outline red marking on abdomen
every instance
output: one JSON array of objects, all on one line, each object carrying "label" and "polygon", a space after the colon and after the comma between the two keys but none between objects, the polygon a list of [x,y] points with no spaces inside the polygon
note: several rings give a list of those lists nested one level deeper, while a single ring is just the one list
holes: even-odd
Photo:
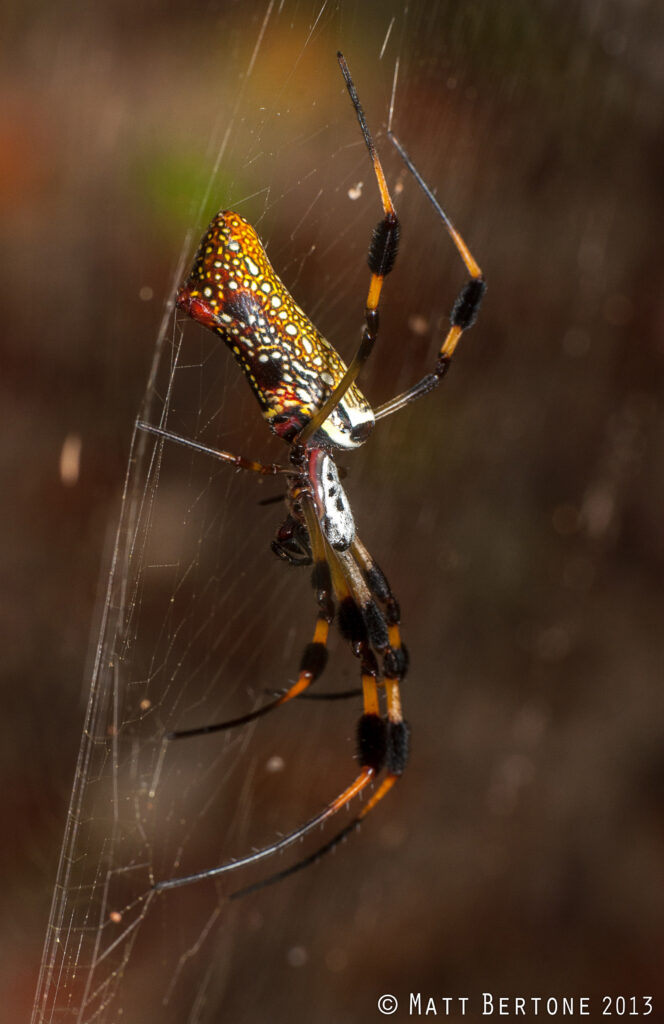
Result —
[{"label": "red marking on abdomen", "polygon": [[209,304],[197,297],[192,297],[189,286],[185,285],[179,291],[177,295],[176,303],[179,308],[193,319],[198,322],[207,327],[212,327],[217,326],[218,320]]}]

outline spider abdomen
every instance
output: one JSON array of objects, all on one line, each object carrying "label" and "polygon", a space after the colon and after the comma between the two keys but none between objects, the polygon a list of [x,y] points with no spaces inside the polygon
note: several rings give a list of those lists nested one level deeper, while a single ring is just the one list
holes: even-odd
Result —
[{"label": "spider abdomen", "polygon": [[[215,331],[230,348],[248,380],[273,431],[287,441],[292,441],[341,381],[347,368],[333,347],[317,330],[294,300],[273,269],[257,234],[244,218],[230,211],[223,211],[214,218],[201,242],[189,277],[178,293],[177,305],[194,319]],[[373,410],[357,387],[353,384],[318,430],[325,442],[341,448],[355,448],[365,440],[374,424]]]}]

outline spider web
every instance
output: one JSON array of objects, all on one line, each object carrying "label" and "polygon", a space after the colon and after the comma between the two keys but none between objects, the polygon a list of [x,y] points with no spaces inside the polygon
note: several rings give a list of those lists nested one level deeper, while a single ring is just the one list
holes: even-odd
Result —
[{"label": "spider web", "polygon": [[[329,833],[261,866],[157,895],[151,885],[241,857],[309,819],[353,777],[355,702],[298,702],[243,730],[168,744],[167,732],[241,715],[292,680],[316,614],[307,575],[275,560],[268,545],[283,516],[278,484],[235,472],[203,455],[134,431],[94,654],[91,685],[32,1022],[136,1022],[228,1020],[367,1020],[381,992],[438,983],[443,962],[461,991],[511,980],[513,988],[560,990],[593,932],[588,922],[606,902],[601,887],[570,944],[564,916],[582,888],[573,871],[587,853],[572,841],[586,826],[618,751],[639,747],[654,702],[648,645],[627,614],[586,600],[606,563],[653,411],[639,390],[623,395],[599,366],[592,391],[575,373],[597,332],[588,310],[612,301],[617,324],[642,256],[617,186],[594,176],[611,151],[616,181],[640,182],[625,143],[647,104],[610,61],[630,32],[619,20],[620,4],[583,4],[566,16],[546,0],[488,7],[469,2],[309,3],[267,0],[173,14],[178,43],[169,53],[159,130],[190,157],[182,238],[168,237],[168,296],[173,296],[212,211],[234,208],[258,229],[273,264],[302,307],[348,362],[359,337],[367,282],[366,249],[380,209],[370,165],[333,55],[343,49],[381,153],[404,228],[400,260],[385,289],[376,357],[360,383],[370,400],[380,403],[426,373],[463,272],[444,232],[383,137],[397,69],[394,128],[482,262],[488,252],[501,285],[489,293],[480,347],[473,332],[444,395],[387,421],[362,451],[342,462],[361,536],[388,574],[404,609],[404,635],[415,656],[403,703],[416,728],[413,764],[394,798],[330,861],[236,904],[225,897],[316,847]],[[221,341],[174,316],[171,297],[165,307],[139,417],[200,442],[270,462],[283,460],[285,447],[269,435],[246,384]],[[614,622],[613,664],[595,672],[620,709],[596,744],[586,793],[593,673],[571,656],[588,622]],[[565,437],[542,395],[557,412],[562,391],[566,410],[595,457],[562,471],[550,438]],[[335,638],[322,690],[355,687],[358,664]],[[559,942],[551,972],[521,957],[541,937],[539,905]],[[640,712],[623,709],[622,649],[637,661]],[[624,805],[614,798],[605,843],[619,849]],[[634,882],[631,903],[648,939],[650,900]],[[588,699],[562,711],[550,676]],[[588,983],[604,984],[610,960],[599,956]],[[588,864],[604,863],[605,841],[588,842]],[[494,937],[520,924],[501,961]],[[616,936],[629,916],[618,907],[606,934]],[[174,184],[166,175],[155,184],[155,204]],[[581,158],[588,163],[585,182],[568,170]],[[603,443],[594,438],[594,423],[609,423]],[[628,850],[616,857],[629,872]]]}]

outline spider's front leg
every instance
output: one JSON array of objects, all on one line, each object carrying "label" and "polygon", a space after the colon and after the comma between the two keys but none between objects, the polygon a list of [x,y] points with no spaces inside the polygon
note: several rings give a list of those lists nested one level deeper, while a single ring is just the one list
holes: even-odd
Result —
[{"label": "spider's front leg", "polygon": [[434,390],[446,374],[458,343],[462,334],[475,323],[486,288],[486,283],[481,270],[462,237],[456,229],[395,135],[388,128],[388,135],[406,165],[440,217],[469,273],[469,279],[459,292],[450,315],[450,327],[439,350],[434,370],[404,392],[379,406],[375,411],[376,420],[386,417]]},{"label": "spider's front leg", "polygon": [[[358,350],[345,374],[324,403],[300,433],[298,437],[298,444],[307,444],[337,406],[356,379],[371,353],[377,338],[379,326],[379,302],[385,277],[392,271],[397,257],[400,233],[399,220],[387,184],[384,172],[358,96],[356,88],[343,54],[339,52],[337,58],[371,159],[383,209],[383,216],[374,229],[367,260],[371,274],[365,309],[365,322]],[[360,443],[366,439],[370,427],[366,427],[364,435],[357,438]]]}]

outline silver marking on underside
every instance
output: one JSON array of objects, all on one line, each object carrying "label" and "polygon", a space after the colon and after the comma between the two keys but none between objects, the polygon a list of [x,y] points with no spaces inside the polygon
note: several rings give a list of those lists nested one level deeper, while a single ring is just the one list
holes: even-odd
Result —
[{"label": "silver marking on underside", "polygon": [[349,501],[341,483],[335,463],[331,457],[326,454],[320,460],[318,484],[318,500],[322,512],[320,519],[323,530],[330,544],[335,550],[344,551],[349,548],[355,538],[355,525]]}]

